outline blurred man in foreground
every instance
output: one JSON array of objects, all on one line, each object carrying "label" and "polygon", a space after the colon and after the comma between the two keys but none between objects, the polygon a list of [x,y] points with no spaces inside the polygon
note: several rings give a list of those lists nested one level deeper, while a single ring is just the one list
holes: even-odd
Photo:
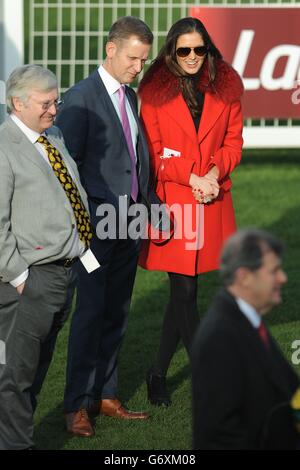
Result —
[{"label": "blurred man in foreground", "polygon": [[299,379],[283,356],[274,340],[265,327],[263,316],[281,302],[281,288],[288,279],[281,265],[282,245],[277,239],[267,232],[249,229],[240,231],[230,238],[224,248],[221,260],[221,271],[224,287],[217,295],[197,333],[194,344],[193,359],[193,394],[194,426],[193,433],[195,449],[245,449],[296,449],[299,439],[294,424],[289,402],[299,384]]}]

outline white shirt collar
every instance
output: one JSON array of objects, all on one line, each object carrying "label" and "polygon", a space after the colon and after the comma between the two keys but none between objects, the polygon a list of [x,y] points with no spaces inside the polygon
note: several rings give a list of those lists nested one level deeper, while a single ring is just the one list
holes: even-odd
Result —
[{"label": "white shirt collar", "polygon": [[257,312],[254,307],[241,298],[236,298],[236,301],[241,311],[247,318],[254,328],[258,328],[260,326],[261,322],[261,317]]},{"label": "white shirt collar", "polygon": [[41,134],[31,129],[22,122],[15,114],[11,114],[10,116],[11,118],[14,122],[26,136],[30,141],[30,142],[34,144],[40,136]]},{"label": "white shirt collar", "polygon": [[113,77],[107,71],[103,66],[104,65],[100,65],[98,69],[98,72],[100,76],[109,95],[113,94],[120,88],[121,84]]}]

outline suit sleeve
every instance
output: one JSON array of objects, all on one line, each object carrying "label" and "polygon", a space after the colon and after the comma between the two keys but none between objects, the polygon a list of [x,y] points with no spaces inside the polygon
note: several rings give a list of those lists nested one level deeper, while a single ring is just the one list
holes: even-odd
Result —
[{"label": "suit sleeve", "polygon": [[[12,169],[6,156],[3,152],[0,151],[0,279],[4,282],[10,282],[27,270],[28,264],[20,254],[18,250],[16,238],[11,230],[11,225],[10,218],[14,187],[14,177]],[[21,213],[19,217],[23,217]]]},{"label": "suit sleeve", "polygon": [[193,434],[194,448],[200,450],[234,450],[247,448],[247,430],[242,427],[240,416],[240,412],[243,402],[243,388],[242,367],[237,349],[234,345],[234,339],[226,337],[224,330],[215,333],[213,337],[199,343],[196,335],[192,360],[193,408],[193,415],[194,423]]},{"label": "suit sleeve", "polygon": [[222,147],[211,157],[211,161],[209,169],[216,165],[219,170],[219,180],[220,182],[230,175],[230,174],[240,162],[242,154],[243,137],[242,139],[243,119],[240,100],[232,104],[231,107],[228,121],[228,125]]},{"label": "suit sleeve", "polygon": [[63,105],[55,121],[55,124],[62,132],[66,146],[70,154],[79,167],[83,159],[86,146],[88,127],[88,115],[87,108],[83,94],[79,90],[71,89],[65,95]]},{"label": "suit sleeve", "polygon": [[159,158],[163,155],[163,144],[157,116],[156,108],[148,104],[141,104],[141,117],[144,127],[149,148],[151,169],[155,180],[164,182],[171,181],[182,185],[189,186],[189,179],[194,167],[195,163],[192,159],[182,158],[177,158],[163,159]]}]

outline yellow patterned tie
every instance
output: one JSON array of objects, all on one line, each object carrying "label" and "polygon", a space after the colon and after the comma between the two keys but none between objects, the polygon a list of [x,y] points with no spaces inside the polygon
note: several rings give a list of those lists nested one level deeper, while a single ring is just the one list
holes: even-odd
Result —
[{"label": "yellow patterned tie", "polygon": [[76,221],[80,240],[88,247],[92,238],[90,219],[82,200],[79,191],[68,170],[59,152],[48,140],[45,136],[40,136],[37,141],[45,147],[51,166],[56,176],[63,188],[69,200],[73,210]]}]

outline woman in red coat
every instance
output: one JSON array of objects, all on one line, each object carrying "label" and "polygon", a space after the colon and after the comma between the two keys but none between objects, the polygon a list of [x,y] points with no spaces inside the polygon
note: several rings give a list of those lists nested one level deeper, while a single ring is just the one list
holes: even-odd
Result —
[{"label": "woman in red coat", "polygon": [[168,272],[170,283],[170,299],[166,310],[158,355],[147,376],[148,398],[152,404],[169,406],[171,402],[166,386],[166,373],[179,341],[181,338],[189,354],[192,338],[199,322],[197,310],[197,274],[218,269],[220,252],[225,239],[236,229],[233,205],[230,192],[231,183],[230,174],[241,160],[243,121],[240,100],[243,90],[241,79],[231,66],[224,62],[219,51],[213,43],[203,24],[196,18],[184,18],[173,24],[167,36],[166,41],[157,58],[144,76],[139,89],[141,100],[141,114],[149,146],[154,179],[158,196],[174,209],[176,228],[174,235],[170,240],[158,244],[150,240],[144,241],[139,264],[146,269]]}]

